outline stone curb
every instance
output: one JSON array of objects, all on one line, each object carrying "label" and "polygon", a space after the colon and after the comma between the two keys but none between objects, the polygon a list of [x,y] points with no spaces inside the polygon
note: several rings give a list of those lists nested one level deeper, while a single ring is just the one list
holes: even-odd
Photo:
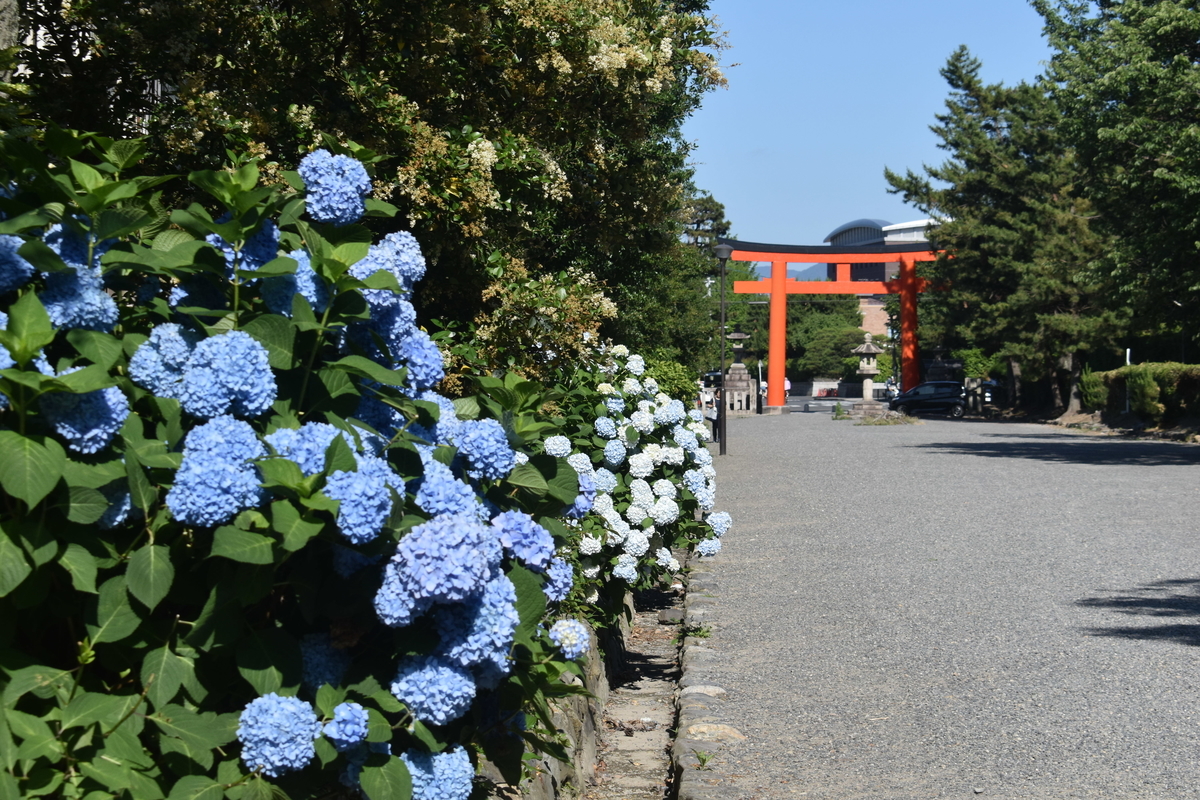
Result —
[{"label": "stone curb", "polygon": [[[709,666],[724,656],[709,646],[706,636],[686,635],[680,653],[681,675],[676,697],[677,720],[671,758],[677,800],[718,800],[731,797],[733,790],[721,773],[722,765],[721,752],[729,743],[744,740],[745,735],[723,721],[723,709],[726,690],[712,679]],[[689,570],[683,620],[684,632],[711,629],[710,612],[717,601],[718,584],[713,567],[721,561],[719,556],[707,558],[693,556],[688,562]]]}]

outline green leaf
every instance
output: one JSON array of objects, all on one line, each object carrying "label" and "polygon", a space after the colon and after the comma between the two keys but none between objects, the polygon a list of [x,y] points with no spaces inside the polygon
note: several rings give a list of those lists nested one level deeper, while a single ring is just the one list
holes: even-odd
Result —
[{"label": "green leaf", "polygon": [[154,251],[169,252],[173,250],[176,246],[197,241],[193,235],[185,231],[174,228],[168,228],[156,236],[151,247]]},{"label": "green leaf", "polygon": [[267,487],[279,486],[294,490],[299,490],[305,481],[305,477],[299,466],[292,460],[282,457],[265,459],[257,463],[263,478],[263,485]]},{"label": "green leaf", "polygon": [[[70,573],[74,588],[79,591],[93,594],[97,593],[95,582],[97,574],[97,565],[96,558],[81,545],[74,543],[67,545],[59,559],[59,563]],[[0,554],[0,559],[4,558]]]},{"label": "green leaf", "polygon": [[24,501],[31,508],[35,506],[51,492],[63,474],[66,462],[66,453],[56,440],[40,436],[24,436],[12,430],[0,430],[0,452],[3,456],[0,460],[0,484],[7,493]]},{"label": "green leaf", "polygon": [[207,776],[195,775],[188,775],[178,780],[172,787],[167,800],[221,800],[224,793],[223,786]]},{"label": "green leaf", "polygon": [[126,438],[125,466],[132,504],[147,514],[157,499],[157,493],[141,465],[136,453],[136,448],[128,446],[130,441]]},{"label": "green leaf", "polygon": [[237,714],[219,716],[213,713],[199,714],[177,704],[171,704],[164,707],[156,713],[148,717],[163,733],[203,748],[210,749],[224,745],[233,740],[237,723]]},{"label": "green leaf", "polygon": [[20,800],[23,796],[16,779],[8,770],[0,772],[0,800]]},{"label": "green leaf", "polygon": [[129,592],[152,611],[168,593],[174,580],[175,570],[170,559],[170,549],[164,546],[147,544],[134,553],[130,559],[126,572]]},{"label": "green leaf", "polygon": [[370,693],[369,697],[384,711],[391,713],[398,713],[404,710],[404,706],[391,692],[381,689]]},{"label": "green leaf", "polygon": [[524,463],[516,466],[505,480],[511,484],[528,490],[539,496],[543,496],[549,491],[549,486],[539,470],[531,463]]},{"label": "green leaf", "polygon": [[[25,365],[40,352],[43,348],[54,340],[55,332],[47,312],[35,292],[28,292],[22,296],[8,308],[9,321],[4,330],[0,331],[0,344],[4,345],[18,365]],[[31,246],[32,242],[27,242],[21,249]],[[48,271],[39,265],[34,265],[43,271]],[[42,247],[47,247],[39,241]]]},{"label": "green leaf", "polygon": [[239,270],[239,275],[251,279],[257,279],[295,274],[298,264],[296,260],[286,256],[280,256],[252,270]]},{"label": "green leaf", "polygon": [[328,684],[324,684],[318,690],[316,696],[316,705],[321,714],[325,716],[333,716],[334,708],[346,700],[346,690],[334,687]]},{"label": "green leaf", "polygon": [[22,787],[22,794],[26,797],[39,797],[56,792],[64,781],[64,773],[60,770],[48,767],[32,769]]},{"label": "green leaf", "polygon": [[368,715],[368,728],[367,741],[372,743],[381,742],[387,742],[392,739],[393,733],[391,726],[386,717],[376,709],[368,707],[366,710]]},{"label": "green leaf", "polygon": [[100,332],[81,329],[72,329],[67,334],[67,340],[80,354],[105,370],[110,369],[120,357],[123,349],[121,341],[112,335]]},{"label": "green leaf", "polygon": [[6,596],[16,589],[32,572],[32,568],[28,562],[22,549],[13,542],[7,531],[0,530],[0,597]]},{"label": "green leaf", "polygon": [[481,411],[478,399],[472,396],[472,397],[457,398],[453,401],[457,416],[461,419],[466,420],[468,419],[473,420],[479,418]]},{"label": "green leaf", "polygon": [[10,708],[6,713],[7,720],[13,732],[23,740],[19,746],[17,753],[18,759],[27,759],[32,760],[44,757],[56,763],[61,756],[61,747],[56,736],[42,719]]},{"label": "green leaf", "polygon": [[411,733],[434,754],[446,749],[447,743],[442,741],[440,737],[433,733],[425,724],[418,720],[414,720]]},{"label": "green leaf", "polygon": [[74,679],[73,674],[69,671],[38,665],[33,665],[9,671],[9,682],[3,692],[3,701],[5,706],[10,708],[16,704],[21,697],[30,692],[43,699],[57,696],[61,704],[66,704]]},{"label": "green leaf", "polygon": [[517,596],[516,608],[520,622],[518,626],[518,633],[529,639],[533,637],[546,609],[546,597],[542,589],[543,577],[521,566],[516,565],[509,571],[508,576],[514,586]]},{"label": "green leaf", "polygon": [[116,481],[125,479],[126,474],[125,465],[119,457],[112,460],[90,464],[69,460],[65,463],[64,473],[67,483],[73,487],[78,486],[98,489]]},{"label": "green leaf", "polygon": [[175,697],[188,674],[192,665],[190,661],[182,658],[171,651],[169,646],[165,645],[148,653],[143,660],[140,675],[141,682],[147,691],[147,696],[156,709],[162,707]]},{"label": "green leaf", "polygon": [[[352,265],[365,258],[369,251],[371,244],[364,242],[347,242],[337,246],[331,255],[334,259],[348,265]],[[400,289],[394,276],[384,270],[380,270],[375,273],[382,272],[390,278],[395,290],[399,293]],[[394,288],[386,285],[372,285],[371,288]]]},{"label": "green leaf", "polygon": [[327,475],[339,471],[353,472],[358,470],[357,460],[352,449],[343,436],[339,435],[334,437],[325,454],[325,471]]},{"label": "green leaf", "polygon": [[61,714],[61,724],[64,729],[100,722],[105,730],[114,727],[120,720],[139,699],[138,695],[112,695],[96,692],[78,692]]},{"label": "green leaf", "polygon": [[71,486],[69,493],[69,503],[66,516],[70,521],[86,525],[96,522],[107,510],[109,506],[109,500],[97,489],[80,486]]},{"label": "green leaf", "polygon": [[267,628],[253,632],[240,643],[236,652],[236,661],[239,672],[260,696],[285,689],[293,691],[299,687],[301,676],[301,653],[299,645],[295,638],[279,628]]},{"label": "green leaf", "polygon": [[403,761],[398,757],[392,756],[381,766],[372,765],[371,760],[363,767],[360,777],[362,791],[369,800],[407,800],[411,798],[412,784],[411,777]]},{"label": "green leaf", "polygon": [[109,791],[114,793],[130,788],[132,784],[132,771],[127,767],[101,757],[89,762],[85,761],[80,764],[80,770],[84,775],[97,781]]},{"label": "green leaf", "polygon": [[97,364],[93,364],[75,372],[60,376],[57,380],[67,391],[77,394],[87,393],[112,386],[116,381],[108,374],[107,368]]},{"label": "green leaf", "polygon": [[259,317],[244,325],[242,329],[267,349],[270,366],[276,369],[287,370],[292,368],[294,359],[294,344],[296,328],[286,317],[268,314]]},{"label": "green leaf", "polygon": [[572,504],[579,492],[578,475],[575,471],[565,460],[545,455],[531,457],[530,463],[534,464],[546,479],[550,496],[566,505]]},{"label": "green leaf", "polygon": [[406,379],[406,372],[402,370],[391,370],[363,356],[349,355],[328,365],[332,368],[341,370],[356,375],[367,378],[381,384],[391,386],[403,386]]},{"label": "green leaf", "polygon": [[110,239],[123,237],[141,228],[154,219],[154,214],[131,207],[126,207],[106,209],[100,216],[93,232],[98,240]]},{"label": "green leaf", "polygon": [[232,526],[223,526],[215,530],[211,555],[224,557],[239,562],[253,564],[271,564],[274,559],[273,549],[274,539],[263,535],[238,529]]},{"label": "green leaf", "polygon": [[94,192],[106,183],[105,177],[98,171],[90,165],[71,159],[69,163],[72,174],[79,185],[83,188],[85,192]]},{"label": "green leaf", "polygon": [[272,503],[272,528],[283,536],[283,548],[291,552],[299,550],[311,539],[318,535],[324,527],[323,523],[305,517],[289,501],[282,500]]},{"label": "green leaf", "polygon": [[129,602],[124,575],[117,575],[104,582],[100,588],[98,597],[89,602],[86,628],[92,644],[118,641],[132,634],[140,624],[141,619]]}]

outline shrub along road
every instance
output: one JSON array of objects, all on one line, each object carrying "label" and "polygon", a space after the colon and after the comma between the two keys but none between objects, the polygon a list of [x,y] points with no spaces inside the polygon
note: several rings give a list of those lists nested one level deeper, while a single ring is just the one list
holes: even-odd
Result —
[{"label": "shrub along road", "polygon": [[735,516],[721,553],[710,562],[716,600],[706,612],[711,656],[690,680],[724,687],[719,719],[745,733],[712,755],[704,781],[713,797],[848,800],[855,798],[1200,798],[1200,621],[1200,446],[1084,435],[1044,426],[935,419],[908,426],[867,427],[812,414],[730,420],[729,455],[718,459],[720,506]]}]

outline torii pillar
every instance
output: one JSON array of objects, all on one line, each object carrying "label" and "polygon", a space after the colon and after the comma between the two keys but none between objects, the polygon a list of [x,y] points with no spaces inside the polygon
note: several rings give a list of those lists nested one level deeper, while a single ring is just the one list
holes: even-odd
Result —
[{"label": "torii pillar", "polygon": [[[901,384],[904,391],[920,382],[917,331],[917,295],[926,288],[926,282],[916,276],[916,262],[936,260],[938,254],[923,243],[847,247],[774,245],[720,239],[734,248],[730,258],[740,261],[771,263],[771,277],[757,281],[734,281],[734,292],[745,294],[769,294],[770,321],[767,405],[777,407],[786,405],[784,387],[786,356],[786,299],[788,294],[843,294],[866,295],[896,294],[900,295],[900,311],[902,367]],[[889,281],[851,281],[850,265],[854,263],[882,263],[899,262],[900,268],[896,279]],[[788,263],[831,263],[836,265],[836,279],[832,281],[799,281],[787,278]]]}]

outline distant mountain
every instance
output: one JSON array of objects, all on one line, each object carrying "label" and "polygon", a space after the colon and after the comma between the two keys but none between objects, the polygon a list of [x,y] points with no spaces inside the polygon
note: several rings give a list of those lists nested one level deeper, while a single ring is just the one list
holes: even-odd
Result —
[{"label": "distant mountain", "polygon": [[[787,274],[789,278],[803,281],[810,280],[823,280],[827,278],[827,265],[823,263],[805,266],[790,266]],[[766,278],[770,276],[771,264],[759,264],[754,268],[760,278]]]}]

